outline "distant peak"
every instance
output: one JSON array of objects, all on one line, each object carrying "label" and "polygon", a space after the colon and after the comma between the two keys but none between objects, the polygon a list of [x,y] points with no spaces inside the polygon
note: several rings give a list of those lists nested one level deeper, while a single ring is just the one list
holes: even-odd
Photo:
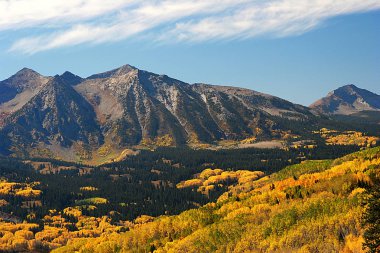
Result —
[{"label": "distant peak", "polygon": [[330,91],[327,95],[327,97],[329,97],[335,95],[341,96],[342,94],[353,93],[360,91],[361,89],[356,86],[357,85],[351,84],[347,84],[335,89],[335,90]]},{"label": "distant peak", "polygon": [[26,67],[22,68],[19,72],[36,72],[34,70]]},{"label": "distant peak", "polygon": [[69,71],[65,71],[61,76],[78,76]]},{"label": "distant peak", "polygon": [[61,75],[59,76],[64,82],[72,86],[74,86],[82,82],[83,80],[83,78],[68,71],[66,71]]},{"label": "distant peak", "polygon": [[355,89],[353,90],[359,89],[356,85],[352,84],[349,84],[345,85],[337,89]]},{"label": "distant peak", "polygon": [[336,89],[332,91],[325,97],[313,103],[310,107],[324,113],[333,114],[339,114],[348,115],[357,112],[361,111],[365,111],[380,110],[380,96],[372,92],[365,89],[360,88],[353,84],[347,84]]},{"label": "distant peak", "polygon": [[121,69],[119,70],[123,69],[138,69],[136,67],[128,64],[124,64],[126,65],[122,65],[122,66],[117,69]]},{"label": "distant peak", "polygon": [[39,73],[29,68],[23,67],[25,68],[23,68],[17,72],[16,72],[15,76],[25,75],[29,75],[31,74],[36,75],[40,75]]},{"label": "distant peak", "polygon": [[42,76],[37,72],[31,69],[27,68],[23,68],[7,79],[8,82],[16,84],[18,83],[19,84],[15,86],[24,86],[20,83],[27,83],[32,82],[36,80],[39,80]]},{"label": "distant peak", "polygon": [[340,96],[344,96],[348,94],[352,95],[354,94],[361,93],[367,90],[364,90],[358,87],[353,84],[347,84],[333,91],[333,94]]},{"label": "distant peak", "polygon": [[118,68],[105,72],[89,76],[87,79],[108,78],[114,76],[125,75],[131,72],[131,71],[138,70],[137,68],[128,64],[127,64]]},{"label": "distant peak", "polygon": [[133,66],[127,64],[125,65],[124,65],[116,69],[116,72],[113,74],[118,75],[128,74],[130,71],[137,70],[137,68]]}]

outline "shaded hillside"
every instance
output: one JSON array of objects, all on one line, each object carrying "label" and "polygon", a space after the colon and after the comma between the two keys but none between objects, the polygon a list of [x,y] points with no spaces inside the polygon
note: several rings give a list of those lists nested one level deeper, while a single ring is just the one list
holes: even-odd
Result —
[{"label": "shaded hillside", "polygon": [[[22,152],[29,147],[37,146],[40,143],[47,143],[59,145],[63,147],[71,145],[74,142],[82,142],[97,145],[102,142],[102,136],[98,125],[95,119],[95,114],[90,104],[79,95],[72,87],[57,76],[43,86],[41,90],[33,97],[20,109],[5,119],[5,124],[2,130],[2,134],[7,135],[10,141],[9,147],[3,147]],[[5,142],[1,141],[0,146],[4,146]],[[11,145],[16,143],[19,145]]]}]

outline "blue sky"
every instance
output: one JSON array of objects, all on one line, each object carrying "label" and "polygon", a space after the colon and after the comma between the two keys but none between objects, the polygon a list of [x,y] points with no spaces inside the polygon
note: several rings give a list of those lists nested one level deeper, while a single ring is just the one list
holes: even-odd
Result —
[{"label": "blue sky", "polygon": [[380,0],[348,0],[344,1],[322,0],[301,1],[289,0],[250,1],[246,0],[176,0],[155,1],[121,0],[55,0],[0,0],[0,80],[4,79],[26,66],[46,75],[60,74],[67,70],[84,77],[112,69],[127,63],[143,69],[173,77],[191,83],[197,82],[244,87],[275,95],[306,106],[339,86],[352,83],[380,94]]}]

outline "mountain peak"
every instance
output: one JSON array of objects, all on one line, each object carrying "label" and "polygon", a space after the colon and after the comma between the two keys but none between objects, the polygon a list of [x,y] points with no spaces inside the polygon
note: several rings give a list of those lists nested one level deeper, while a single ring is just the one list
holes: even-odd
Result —
[{"label": "mountain peak", "polygon": [[25,68],[23,68],[14,74],[11,78],[27,78],[40,77],[41,75],[37,72],[32,69],[24,67]]},{"label": "mountain peak", "polygon": [[334,91],[344,91],[353,92],[363,90],[361,89],[355,85],[353,84],[348,84],[346,85],[345,85],[341,87],[340,87]]},{"label": "mountain peak", "polygon": [[105,72],[89,76],[87,79],[94,79],[103,78],[107,78],[115,76],[125,75],[131,73],[129,72],[138,70],[137,68],[128,64],[126,64],[118,68]]},{"label": "mountain peak", "polygon": [[51,77],[45,77],[33,70],[28,68],[23,68],[7,79],[1,82],[5,86],[6,86],[11,89],[15,89],[19,92],[25,89],[29,88],[34,89],[38,87],[40,87],[47,82],[50,78]]},{"label": "mountain peak", "polygon": [[23,68],[17,72],[16,73],[16,74],[19,73],[31,72],[38,73],[32,69],[25,67]]},{"label": "mountain peak", "polygon": [[63,79],[63,81],[72,86],[74,86],[78,84],[83,81],[83,78],[68,71],[66,71],[59,77]]},{"label": "mountain peak", "polygon": [[380,96],[367,90],[359,88],[353,84],[349,84],[338,88],[333,91],[329,92],[326,97],[323,98],[310,105],[311,108],[321,113],[330,114],[339,114],[348,115],[356,112],[365,111],[380,111]]},{"label": "mountain peak", "polygon": [[65,71],[61,76],[76,76],[76,75],[69,71]]},{"label": "mountain peak", "polygon": [[132,70],[136,70],[137,68],[131,65],[127,64],[126,64],[122,66],[118,68],[117,67],[118,72],[128,72]]},{"label": "mountain peak", "polygon": [[349,84],[345,85],[339,88],[347,88],[358,89],[358,87],[356,85],[352,84]]}]

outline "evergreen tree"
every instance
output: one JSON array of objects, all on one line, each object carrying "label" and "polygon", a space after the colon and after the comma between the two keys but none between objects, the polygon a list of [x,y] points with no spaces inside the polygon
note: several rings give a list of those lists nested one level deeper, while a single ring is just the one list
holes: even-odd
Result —
[{"label": "evergreen tree", "polygon": [[366,206],[366,210],[363,216],[363,224],[365,228],[364,236],[365,242],[363,246],[368,249],[370,253],[376,253],[380,252],[380,180],[378,177],[374,177],[374,184],[370,187],[368,187],[368,191],[369,195],[365,202]]}]

